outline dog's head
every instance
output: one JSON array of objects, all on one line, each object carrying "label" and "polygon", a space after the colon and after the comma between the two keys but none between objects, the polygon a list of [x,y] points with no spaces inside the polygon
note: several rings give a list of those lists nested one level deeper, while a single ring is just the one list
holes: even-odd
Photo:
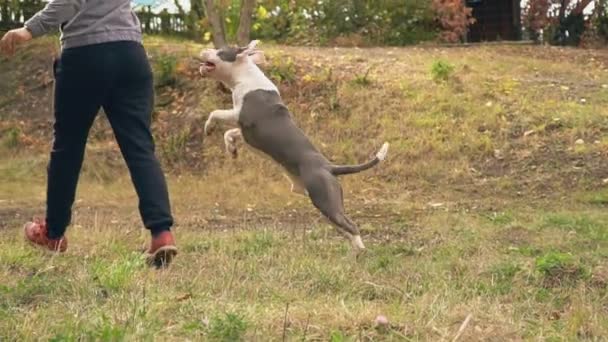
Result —
[{"label": "dog's head", "polygon": [[220,49],[209,49],[202,51],[200,56],[201,62],[199,70],[200,74],[204,77],[210,77],[222,82],[229,84],[238,79],[239,73],[245,72],[248,67],[255,66],[255,64],[261,64],[265,62],[264,55],[262,51],[255,49],[258,41],[254,40],[245,47],[224,47]]}]

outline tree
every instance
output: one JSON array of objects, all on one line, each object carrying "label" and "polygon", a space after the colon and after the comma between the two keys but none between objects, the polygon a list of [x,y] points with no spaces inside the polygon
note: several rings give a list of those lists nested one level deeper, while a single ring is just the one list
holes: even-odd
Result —
[{"label": "tree", "polygon": [[[214,46],[217,48],[227,45],[226,30],[224,24],[223,15],[227,9],[222,6],[219,1],[209,0],[205,0],[207,17],[211,26]],[[245,45],[249,43],[253,17],[253,13],[256,5],[256,0],[241,0],[240,8],[239,23],[235,39],[239,45]]]},{"label": "tree", "polygon": [[447,42],[452,43],[460,41],[465,35],[467,31],[467,27],[475,22],[475,20],[472,16],[472,9],[466,6],[462,0],[433,0],[432,7],[436,14],[437,19],[443,30],[440,34],[440,39]]},{"label": "tree", "polygon": [[224,24],[219,11],[215,4],[215,0],[205,0],[206,9],[206,13],[212,29],[213,43],[216,48],[220,48],[226,46],[226,41]]},{"label": "tree", "polygon": [[552,43],[563,45],[578,45],[581,37],[585,29],[585,18],[583,12],[592,2],[592,0],[530,0],[525,8],[523,18],[525,28],[530,32],[532,39],[538,40],[541,30],[550,30],[549,38]]},{"label": "tree", "polygon": [[252,23],[252,18],[256,0],[242,0],[241,5],[239,23],[237,34],[237,42],[240,46],[244,46],[248,44],[250,40],[250,35]]}]

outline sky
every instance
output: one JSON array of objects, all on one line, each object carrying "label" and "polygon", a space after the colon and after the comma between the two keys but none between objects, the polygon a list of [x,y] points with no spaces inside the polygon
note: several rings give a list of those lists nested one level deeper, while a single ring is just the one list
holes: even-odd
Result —
[{"label": "sky", "polygon": [[[176,7],[173,0],[133,0],[133,3],[137,5],[143,5],[147,6],[149,5],[153,7],[155,11],[160,11],[166,8],[171,12],[176,11]],[[181,5],[183,6],[184,10],[188,11],[190,7],[190,2],[187,0],[178,0]]]}]

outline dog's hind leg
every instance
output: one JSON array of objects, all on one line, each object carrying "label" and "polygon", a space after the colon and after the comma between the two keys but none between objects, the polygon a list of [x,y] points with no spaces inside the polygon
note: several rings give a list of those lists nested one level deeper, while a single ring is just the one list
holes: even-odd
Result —
[{"label": "dog's hind leg", "polygon": [[360,236],[360,232],[358,228],[345,214],[343,202],[343,191],[336,177],[331,174],[328,170],[322,169],[302,173],[301,178],[315,207],[319,209],[330,221],[336,227],[338,231],[349,239],[352,245],[355,250],[361,250],[365,248]]},{"label": "dog's hind leg", "polygon": [[237,138],[242,137],[241,129],[239,128],[232,128],[234,129],[227,130],[224,134],[224,139],[226,151],[231,154],[233,158],[237,158],[237,153],[236,140]]}]

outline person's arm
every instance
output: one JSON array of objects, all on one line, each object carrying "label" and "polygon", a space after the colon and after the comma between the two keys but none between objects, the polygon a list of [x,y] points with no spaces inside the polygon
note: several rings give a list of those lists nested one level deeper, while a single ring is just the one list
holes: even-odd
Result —
[{"label": "person's arm", "polygon": [[61,24],[68,21],[74,17],[78,11],[82,3],[82,0],[51,0],[45,7],[45,8],[26,21],[24,25],[34,38],[41,36],[55,29],[59,28]]},{"label": "person's arm", "polygon": [[51,0],[44,8],[25,23],[23,28],[15,29],[7,32],[0,41],[0,52],[10,57],[14,53],[17,45],[43,35],[59,27],[63,23],[68,21],[76,15],[81,5],[83,0]]}]

